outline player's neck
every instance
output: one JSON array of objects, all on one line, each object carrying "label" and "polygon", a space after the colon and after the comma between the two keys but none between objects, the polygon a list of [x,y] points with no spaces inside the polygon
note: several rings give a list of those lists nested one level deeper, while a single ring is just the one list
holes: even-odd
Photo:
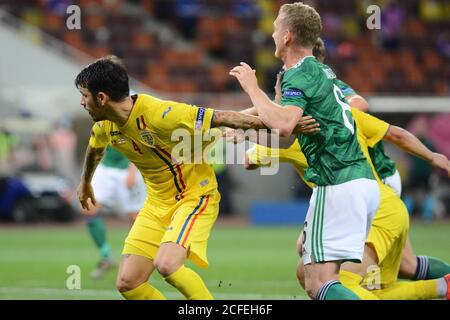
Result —
[{"label": "player's neck", "polygon": [[132,110],[134,102],[132,98],[128,97],[123,100],[124,101],[117,102],[113,102],[110,107],[110,113],[108,116],[109,120],[115,123],[120,127],[124,126],[127,122]]},{"label": "player's neck", "polygon": [[313,56],[312,49],[310,49],[298,47],[295,48],[291,47],[286,51],[285,55],[282,59],[287,69],[291,68],[304,58],[308,56]]}]

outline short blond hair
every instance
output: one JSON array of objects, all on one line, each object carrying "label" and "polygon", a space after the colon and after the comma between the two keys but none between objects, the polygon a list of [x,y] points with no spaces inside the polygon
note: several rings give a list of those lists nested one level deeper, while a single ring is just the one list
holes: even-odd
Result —
[{"label": "short blond hair", "polygon": [[316,41],[316,42],[313,48],[313,54],[320,63],[323,63],[326,56],[326,50],[325,45],[323,40],[319,37]]},{"label": "short blond hair", "polygon": [[322,30],[322,25],[320,16],[314,8],[301,2],[296,2],[291,4],[285,4],[280,7],[279,13],[282,17],[282,22],[294,36],[296,44],[308,48],[313,48]]}]

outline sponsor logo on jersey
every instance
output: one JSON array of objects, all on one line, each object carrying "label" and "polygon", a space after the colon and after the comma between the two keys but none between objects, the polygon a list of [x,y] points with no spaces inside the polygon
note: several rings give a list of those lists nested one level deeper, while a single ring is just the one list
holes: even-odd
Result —
[{"label": "sponsor logo on jersey", "polygon": [[138,130],[144,130],[148,127],[147,126],[145,122],[144,115],[140,115],[137,119],[136,117],[136,122]]},{"label": "sponsor logo on jersey", "polygon": [[209,182],[209,180],[207,179],[205,179],[200,182],[200,186],[202,187],[206,186]]},{"label": "sponsor logo on jersey", "polygon": [[173,230],[173,226],[170,226],[166,228],[166,231],[170,231]]},{"label": "sponsor logo on jersey", "polygon": [[163,120],[167,114],[172,110],[172,107],[170,106],[169,105],[168,109],[163,112],[162,116]]},{"label": "sponsor logo on jersey", "polygon": [[195,130],[201,130],[202,128],[203,123],[206,110],[202,107],[198,109],[197,115],[195,123]]},{"label": "sponsor logo on jersey", "polygon": [[283,92],[283,97],[303,97],[303,93],[299,90],[287,90]]},{"label": "sponsor logo on jersey", "polygon": [[112,139],[111,142],[112,145],[118,145],[126,143],[126,140],[123,138],[119,138],[115,139]]},{"label": "sponsor logo on jersey", "polygon": [[146,130],[142,130],[140,133],[141,138],[144,142],[150,146],[154,146],[155,142],[153,137],[151,133],[150,132]]},{"label": "sponsor logo on jersey", "polygon": [[116,136],[121,135],[121,132],[119,131],[110,131],[110,135],[112,136]]}]

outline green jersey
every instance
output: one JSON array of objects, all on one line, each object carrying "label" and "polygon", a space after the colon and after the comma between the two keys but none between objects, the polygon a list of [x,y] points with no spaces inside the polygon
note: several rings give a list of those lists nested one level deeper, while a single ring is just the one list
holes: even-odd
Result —
[{"label": "green jersey", "polygon": [[107,145],[105,152],[105,154],[102,160],[101,164],[107,167],[119,169],[127,169],[129,166],[129,160],[121,153],[109,145]]},{"label": "green jersey", "polygon": [[286,71],[282,83],[282,95],[281,104],[302,107],[305,116],[312,116],[320,125],[321,131],[312,135],[298,135],[299,142],[308,162],[309,168],[305,172],[305,179],[318,185],[335,185],[361,178],[375,179],[370,166],[365,157],[357,140],[356,128],[350,109],[340,88],[335,84],[336,76],[328,66],[320,63],[312,56],[307,56],[296,65]]},{"label": "green jersey", "polygon": [[[378,175],[382,180],[393,175],[397,170],[395,162],[394,162],[385,154],[383,141],[376,143],[373,148],[368,147],[369,154],[375,169]],[[351,95],[355,95],[357,93],[349,85],[342,81],[336,78],[336,83],[339,87],[346,98]]]}]

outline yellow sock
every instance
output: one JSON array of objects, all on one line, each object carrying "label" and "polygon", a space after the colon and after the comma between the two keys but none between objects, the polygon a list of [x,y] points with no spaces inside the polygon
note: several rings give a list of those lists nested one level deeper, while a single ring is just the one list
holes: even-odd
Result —
[{"label": "yellow sock", "polygon": [[379,300],[379,298],[370,291],[366,289],[365,289],[361,286],[362,276],[345,270],[340,270],[339,275],[339,280],[343,286],[349,289],[354,292],[357,296],[363,300]]},{"label": "yellow sock", "polygon": [[213,297],[207,288],[203,281],[198,274],[191,269],[181,266],[179,269],[167,277],[163,279],[176,288],[189,300],[213,300]]},{"label": "yellow sock", "polygon": [[437,280],[424,280],[422,281],[413,281],[397,282],[385,288],[378,290],[371,291],[375,294],[382,300],[417,300],[434,299],[438,298],[437,291]]},{"label": "yellow sock", "polygon": [[167,300],[165,296],[158,290],[148,283],[147,282],[142,284],[136,288],[129,291],[124,292],[120,292],[125,299],[130,300]]}]

